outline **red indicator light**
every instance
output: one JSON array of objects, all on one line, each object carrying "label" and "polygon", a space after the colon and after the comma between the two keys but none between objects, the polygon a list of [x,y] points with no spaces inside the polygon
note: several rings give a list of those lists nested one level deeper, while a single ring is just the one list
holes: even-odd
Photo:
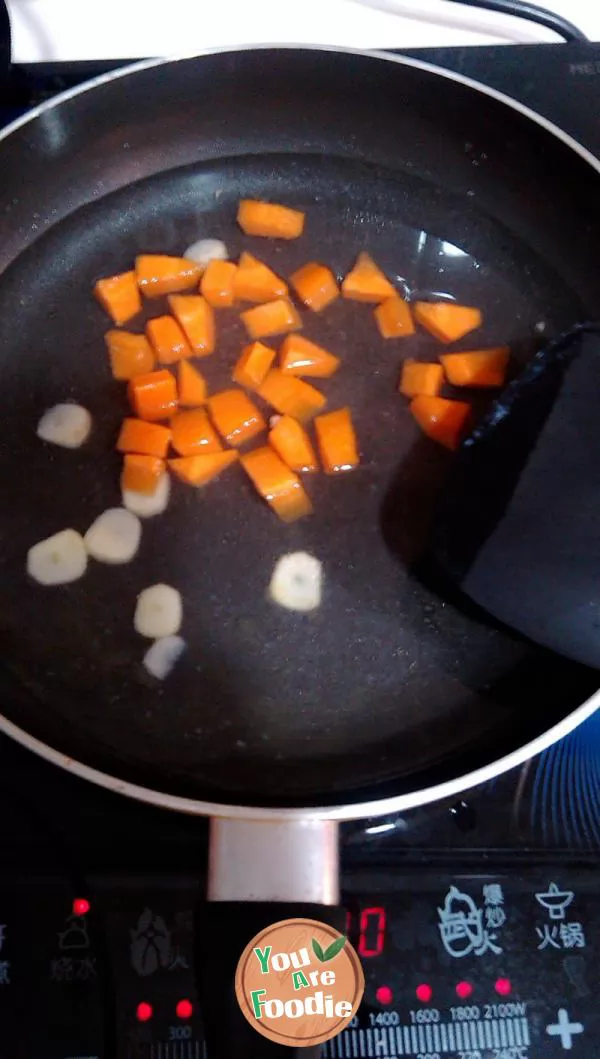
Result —
[{"label": "red indicator light", "polygon": [[391,988],[385,984],[377,988],[376,993],[376,998],[379,1003],[383,1005],[388,1005],[392,1003],[393,995]]},{"label": "red indicator light", "polygon": [[495,984],[495,989],[498,994],[502,996],[509,996],[512,992],[512,984],[510,980],[506,978],[499,978]]},{"label": "red indicator light", "polygon": [[176,1006],[176,1014],[179,1019],[190,1019],[193,1013],[193,1004],[187,999],[181,999]]},{"label": "red indicator light", "polygon": [[416,992],[417,999],[423,1003],[427,1003],[431,1000],[433,995],[433,991],[430,985],[426,984],[422,984],[417,987]]},{"label": "red indicator light", "polygon": [[72,907],[72,911],[74,915],[79,916],[85,916],[90,910],[90,903],[87,899],[83,898],[76,898],[73,902]]},{"label": "red indicator light", "polygon": [[140,1002],[136,1009],[136,1017],[138,1021],[145,1022],[151,1019],[153,1014],[153,1008],[148,1002]]},{"label": "red indicator light", "polygon": [[461,999],[468,999],[472,995],[473,991],[473,986],[468,982],[464,981],[457,984],[456,988],[456,992],[457,996]]}]

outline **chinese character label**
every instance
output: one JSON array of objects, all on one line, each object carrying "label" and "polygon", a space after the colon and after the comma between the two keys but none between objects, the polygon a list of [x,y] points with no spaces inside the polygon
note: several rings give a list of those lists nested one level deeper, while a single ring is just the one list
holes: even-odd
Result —
[{"label": "chinese character label", "polygon": [[504,895],[502,887],[500,884],[494,883],[492,884],[485,884],[482,889],[484,901],[485,905],[489,907],[499,907],[504,905]]},{"label": "chinese character label", "polygon": [[74,962],[73,958],[63,957],[52,961],[50,967],[50,977],[52,981],[60,982],[71,981],[74,979]]},{"label": "chinese character label", "polygon": [[97,977],[96,958],[89,956],[81,959],[70,957],[61,957],[51,961],[50,968],[50,980],[57,982],[88,981],[93,978]]},{"label": "chinese character label", "polygon": [[540,941],[538,948],[539,952],[549,948],[560,950],[567,949],[586,948],[586,941],[582,923],[567,921],[567,910],[575,899],[575,892],[562,890],[557,884],[552,882],[546,891],[535,894],[535,898],[538,903],[548,914],[550,924],[546,923],[542,927],[536,926],[536,932]]},{"label": "chinese character label", "polygon": [[185,956],[181,952],[179,946],[177,946],[173,955],[173,957],[168,967],[170,971],[180,968],[180,969],[189,970],[189,964]]},{"label": "chinese character label", "polygon": [[552,947],[560,950],[561,947],[559,939],[559,928],[556,926],[549,926],[548,924],[544,924],[544,928],[536,927],[536,931],[540,939],[540,943],[537,950],[542,951],[548,947]]},{"label": "chinese character label", "polygon": [[[439,920],[438,926],[445,950],[451,957],[460,958],[473,954],[480,957],[489,951],[498,955],[504,950],[496,943],[497,937],[484,923],[484,910],[478,907],[471,896],[451,886],[446,896],[443,907],[437,909]],[[500,906],[490,906],[489,911]]]},{"label": "chinese character label", "polygon": [[504,893],[501,885],[496,883],[484,885],[482,889],[484,904],[484,913],[486,926],[489,931],[498,930],[503,927],[506,922],[506,914],[504,910]]},{"label": "chinese character label", "polygon": [[575,922],[561,923],[560,930],[560,937],[564,949],[583,948],[586,946],[586,942],[582,924]]}]

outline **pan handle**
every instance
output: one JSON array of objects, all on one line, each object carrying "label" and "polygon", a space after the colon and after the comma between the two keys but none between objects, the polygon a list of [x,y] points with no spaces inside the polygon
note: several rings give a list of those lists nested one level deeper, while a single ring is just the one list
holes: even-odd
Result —
[{"label": "pan handle", "polygon": [[280,1046],[259,1034],[246,1020],[237,1002],[234,986],[236,967],[244,948],[259,931],[281,920],[298,917],[318,920],[344,932],[345,911],[336,905],[339,898],[338,831],[335,822],[299,819],[282,822],[223,819],[213,819],[211,823],[208,899],[200,904],[196,918],[195,939],[196,978],[203,1017],[208,1059],[274,1059],[285,1056],[289,1059],[317,1059],[322,1048]]}]

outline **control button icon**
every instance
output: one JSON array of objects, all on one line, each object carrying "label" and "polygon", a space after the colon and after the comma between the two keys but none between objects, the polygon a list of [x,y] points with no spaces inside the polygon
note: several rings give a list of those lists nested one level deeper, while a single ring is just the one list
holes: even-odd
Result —
[{"label": "control button icon", "polygon": [[546,1031],[550,1036],[560,1038],[563,1049],[567,1050],[571,1050],[573,1046],[573,1037],[584,1032],[584,1027],[582,1023],[578,1022],[571,1022],[568,1013],[565,1009],[559,1009],[557,1023],[546,1026]]}]

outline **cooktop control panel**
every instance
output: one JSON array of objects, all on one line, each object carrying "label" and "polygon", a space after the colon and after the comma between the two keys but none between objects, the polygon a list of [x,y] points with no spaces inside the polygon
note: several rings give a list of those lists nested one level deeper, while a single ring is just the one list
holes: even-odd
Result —
[{"label": "cooktop control panel", "polygon": [[593,878],[552,870],[536,875],[404,878],[392,877],[375,893],[360,889],[347,897],[351,935],[363,960],[367,986],[362,1011],[344,1036],[327,1044],[327,1055],[334,1057],[414,1057],[420,1059],[557,1059],[571,1051],[575,1059],[592,1059],[600,1055],[600,1014],[596,1000],[600,977],[597,959],[600,922],[600,902]]},{"label": "cooktop control panel", "polygon": [[[560,1059],[570,1052],[574,1059],[596,1059],[600,1054],[600,894],[594,872],[561,868],[535,873],[448,876],[386,873],[352,874],[344,880],[348,932],[363,961],[366,983],[363,1006],[349,1029],[324,1047],[324,1056],[334,1059]],[[75,895],[39,883],[0,893],[0,1053],[4,1059],[200,1059],[204,1054],[201,1014],[195,993],[192,952],[197,880],[95,879],[92,893]]]}]

